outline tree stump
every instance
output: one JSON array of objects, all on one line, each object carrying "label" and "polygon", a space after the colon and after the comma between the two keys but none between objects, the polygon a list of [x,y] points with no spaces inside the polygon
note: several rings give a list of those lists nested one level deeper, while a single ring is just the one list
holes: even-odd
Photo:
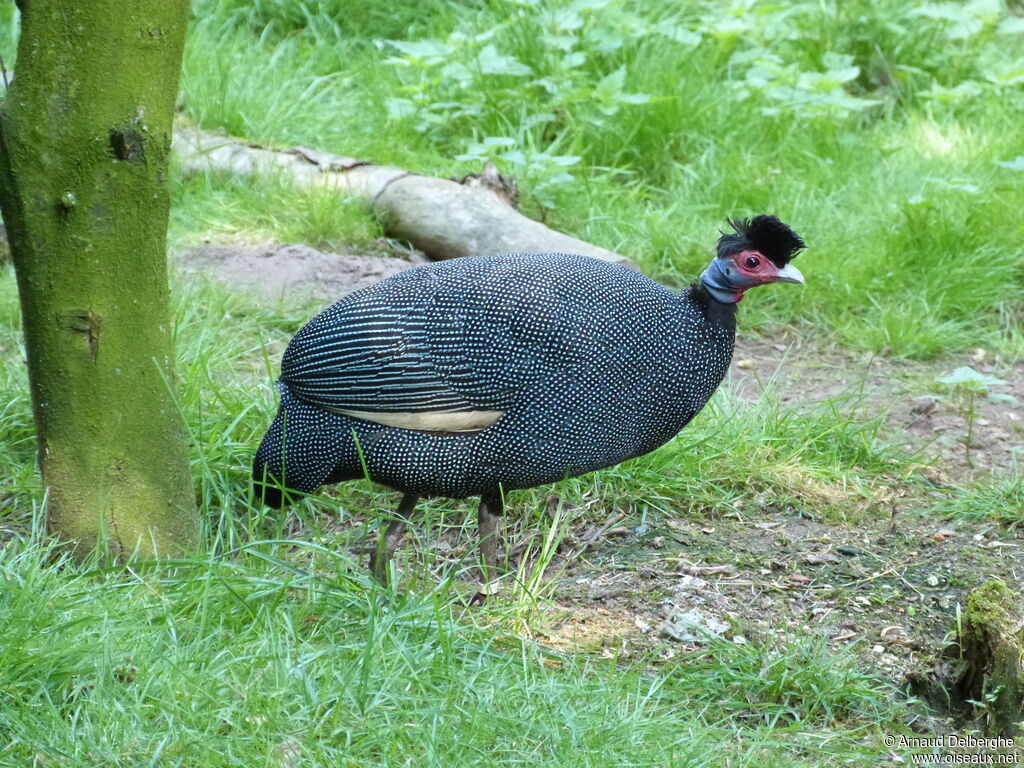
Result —
[{"label": "tree stump", "polygon": [[985,730],[991,734],[1009,736],[1021,733],[1021,723],[1024,719],[1024,600],[999,579],[992,579],[969,593],[959,629],[958,644],[961,661],[951,691],[953,698],[964,703],[977,702],[984,706]]}]

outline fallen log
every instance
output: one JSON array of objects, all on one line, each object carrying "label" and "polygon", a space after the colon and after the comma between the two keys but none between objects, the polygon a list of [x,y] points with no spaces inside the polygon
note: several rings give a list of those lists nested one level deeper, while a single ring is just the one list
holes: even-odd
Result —
[{"label": "fallen log", "polygon": [[181,126],[174,133],[173,151],[187,173],[214,170],[242,175],[280,172],[290,176],[298,185],[325,185],[368,200],[389,236],[409,242],[435,260],[465,256],[515,252],[570,252],[629,266],[627,257],[556,231],[517,212],[504,197],[480,185],[464,185],[455,181],[423,176],[399,169],[301,147],[288,151],[275,151],[234,138]]}]

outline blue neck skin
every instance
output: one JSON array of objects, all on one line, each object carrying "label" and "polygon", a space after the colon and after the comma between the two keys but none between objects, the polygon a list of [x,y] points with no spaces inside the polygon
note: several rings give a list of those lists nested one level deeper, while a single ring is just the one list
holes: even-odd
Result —
[{"label": "blue neck skin", "polygon": [[729,259],[715,258],[700,277],[700,281],[715,300],[721,303],[735,303],[742,299],[742,290],[737,290],[733,276],[728,275],[724,272],[728,266],[731,270]]}]

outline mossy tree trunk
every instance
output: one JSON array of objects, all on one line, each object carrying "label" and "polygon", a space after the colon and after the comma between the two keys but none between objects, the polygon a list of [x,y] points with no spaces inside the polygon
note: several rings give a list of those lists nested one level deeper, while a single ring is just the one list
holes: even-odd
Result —
[{"label": "mossy tree trunk", "polygon": [[164,556],[189,549],[197,542],[198,520],[190,479],[185,426],[174,397],[174,359],[166,263],[166,235],[169,201],[167,173],[172,123],[189,0],[19,0],[21,29],[15,77],[0,106],[0,200],[18,280],[42,476],[48,491],[49,527],[60,536],[74,541],[82,554],[98,543],[118,553]]}]

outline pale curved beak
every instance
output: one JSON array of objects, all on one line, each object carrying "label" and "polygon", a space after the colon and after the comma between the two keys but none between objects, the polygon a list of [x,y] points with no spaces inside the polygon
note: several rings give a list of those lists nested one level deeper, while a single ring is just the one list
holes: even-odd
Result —
[{"label": "pale curved beak", "polygon": [[791,264],[788,264],[779,271],[776,276],[776,280],[780,282],[792,283],[804,285],[805,281],[803,276],[797,268]]}]

